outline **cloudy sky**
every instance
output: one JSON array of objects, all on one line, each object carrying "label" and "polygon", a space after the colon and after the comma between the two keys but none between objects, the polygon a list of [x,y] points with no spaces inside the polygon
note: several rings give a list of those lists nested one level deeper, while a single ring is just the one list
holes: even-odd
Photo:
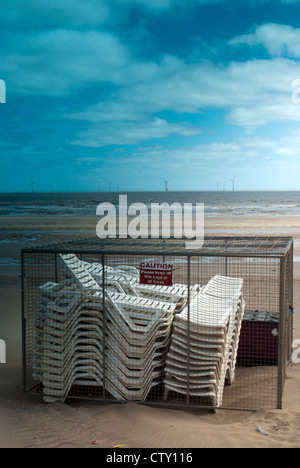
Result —
[{"label": "cloudy sky", "polygon": [[169,190],[214,190],[218,187],[231,189],[231,179],[236,178],[236,190],[300,190],[300,0],[48,0],[2,0],[0,10],[0,78],[6,82],[6,104],[0,104],[0,191],[31,191],[31,181],[36,182],[36,191],[66,191],[69,184],[71,191],[97,191],[99,179],[103,190],[116,189],[118,184],[120,191],[139,190],[163,190],[163,179],[170,179]]}]

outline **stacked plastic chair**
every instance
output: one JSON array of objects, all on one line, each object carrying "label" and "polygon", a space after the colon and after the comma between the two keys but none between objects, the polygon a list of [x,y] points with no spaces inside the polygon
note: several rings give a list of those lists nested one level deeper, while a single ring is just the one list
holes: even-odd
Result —
[{"label": "stacked plastic chair", "polygon": [[[176,284],[171,287],[167,286],[163,286],[141,285],[140,283],[138,270],[133,267],[128,267],[123,271],[124,266],[118,266],[116,270],[111,267],[105,267],[105,286],[130,295],[154,299],[165,302],[176,303],[176,313],[181,312],[187,304],[188,296],[188,288],[186,285]],[[100,285],[103,281],[103,269],[102,265],[96,264],[91,264],[87,262],[81,262],[82,266],[87,270]],[[191,288],[190,294],[193,298],[200,289],[200,285],[196,285]]]},{"label": "stacked plastic chair", "polygon": [[245,312],[245,305],[242,292],[243,284],[243,280],[239,278],[231,278],[219,276],[215,276],[202,291],[203,293],[213,297],[228,299],[232,298],[237,301],[240,306],[236,316],[235,327],[235,333],[231,343],[230,352],[230,358],[227,369],[226,381],[230,384],[234,381],[238,350],[243,317]]},{"label": "stacked plastic chair", "polygon": [[[114,269],[110,268],[105,271],[105,293],[103,297],[103,287],[99,281],[102,265],[90,265],[80,261],[75,255],[61,255],[61,259],[70,278],[60,284],[48,283],[40,288],[40,300],[36,315],[35,332],[34,377],[42,382],[45,402],[60,401],[64,402],[73,386],[78,385],[104,387],[109,394],[121,401],[142,401],[146,399],[151,389],[162,382],[166,356],[170,341],[171,329],[175,312],[187,302],[187,288],[179,286],[171,288],[168,295],[167,287],[157,292],[154,286],[152,299],[148,288],[146,296],[132,289],[130,294],[126,294],[124,284],[129,284],[136,277],[134,270]],[[92,269],[96,270],[96,274],[91,274]],[[193,288],[194,293],[200,289]],[[162,296],[166,301],[161,301]]]},{"label": "stacked plastic chair", "polygon": [[167,356],[164,381],[165,389],[165,400],[168,400],[170,390],[185,396],[199,397],[205,406],[219,407],[222,403],[225,382],[232,383],[234,378],[239,338],[242,320],[245,309],[242,292],[243,279],[229,278],[217,276],[212,279],[208,285],[201,290],[191,303],[190,308],[186,307],[181,313],[175,316],[170,348]]},{"label": "stacked plastic chair", "polygon": [[78,385],[95,385],[95,381],[102,386],[102,370],[100,364],[103,353],[102,346],[102,335],[100,313],[100,308],[90,307],[83,292],[76,290],[74,285],[68,286],[64,283],[59,285],[48,283],[41,288],[41,299],[36,316],[36,324],[34,377],[42,382],[43,386],[44,398],[45,402],[64,401],[75,380]]}]

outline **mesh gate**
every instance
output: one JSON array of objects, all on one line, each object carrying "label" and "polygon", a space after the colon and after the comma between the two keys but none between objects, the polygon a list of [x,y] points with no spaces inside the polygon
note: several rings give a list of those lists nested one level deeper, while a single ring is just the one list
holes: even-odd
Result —
[{"label": "mesh gate", "polygon": [[281,408],[287,366],[290,356],[293,327],[291,308],[293,304],[293,240],[289,238],[225,238],[214,237],[205,239],[204,247],[198,251],[189,251],[179,240],[116,240],[100,241],[94,238],[22,251],[23,347],[23,391],[42,395],[45,402],[64,401],[68,398],[83,398],[107,401],[137,401],[156,405],[189,406],[254,410],[262,408]]}]

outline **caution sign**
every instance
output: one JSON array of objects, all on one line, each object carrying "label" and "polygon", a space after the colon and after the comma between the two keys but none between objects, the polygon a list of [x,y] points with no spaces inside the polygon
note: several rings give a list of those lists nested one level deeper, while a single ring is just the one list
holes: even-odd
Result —
[{"label": "caution sign", "polygon": [[163,263],[142,262],[140,265],[140,284],[147,285],[152,285],[173,286],[173,277],[174,265],[167,263]]}]

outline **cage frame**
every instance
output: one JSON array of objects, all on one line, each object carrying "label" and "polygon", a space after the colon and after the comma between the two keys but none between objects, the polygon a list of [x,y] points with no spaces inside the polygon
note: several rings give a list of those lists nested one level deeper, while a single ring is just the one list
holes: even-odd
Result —
[{"label": "cage frame", "polygon": [[[293,335],[293,316],[287,313],[287,301],[291,308],[293,305],[293,263],[294,241],[293,237],[283,236],[210,236],[205,235],[202,249],[188,249],[184,241],[180,239],[128,239],[110,239],[100,240],[94,237],[79,238],[75,240],[22,249],[21,254],[22,334],[22,378],[23,392],[31,394],[41,394],[34,392],[39,384],[28,388],[26,372],[27,366],[26,317],[26,299],[25,295],[26,285],[25,261],[28,254],[55,255],[55,275],[58,279],[57,269],[58,265],[57,258],[58,254],[93,255],[100,256],[104,272],[107,258],[118,256],[148,256],[154,253],[156,257],[185,257],[187,261],[188,317],[190,313],[191,259],[195,257],[214,257],[226,259],[226,276],[228,276],[228,262],[230,258],[276,259],[279,263],[280,285],[279,296],[280,300],[279,317],[278,375],[277,382],[277,409],[282,409],[287,366],[291,358]],[[187,404],[176,404],[160,401],[151,402],[143,401],[144,404],[160,406],[189,407],[208,409],[207,404],[206,406],[190,404],[189,386],[188,382]],[[118,400],[105,399],[105,354],[104,352],[103,397],[100,401],[107,403],[114,403]],[[221,406],[219,409],[254,411],[261,408],[245,408]],[[102,285],[103,292],[104,322],[106,327],[105,312],[105,272]],[[190,343],[190,331],[188,320],[187,337],[188,343]],[[81,397],[84,399],[99,400],[99,398],[93,398]],[[81,399],[77,395],[75,399]],[[103,336],[105,341],[105,332]]]}]

